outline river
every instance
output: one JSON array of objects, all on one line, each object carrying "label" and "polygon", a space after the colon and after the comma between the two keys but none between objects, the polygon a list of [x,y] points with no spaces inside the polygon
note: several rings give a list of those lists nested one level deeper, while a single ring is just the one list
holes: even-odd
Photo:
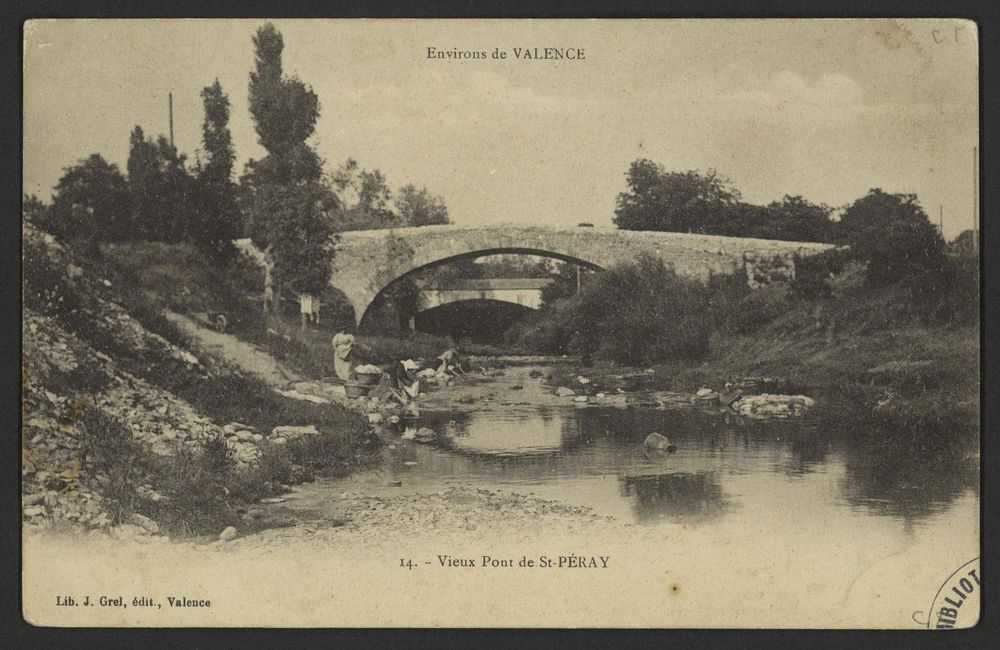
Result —
[{"label": "river", "polygon": [[[858,440],[856,435],[810,418],[780,421],[748,420],[723,408],[607,406],[578,404],[552,395],[536,366],[512,367],[488,379],[469,377],[423,398],[420,415],[409,424],[432,429],[439,435],[429,443],[392,438],[382,467],[338,480],[322,480],[299,488],[287,506],[317,515],[343,491],[386,497],[439,491],[451,487],[500,488],[572,505],[583,506],[619,521],[650,527],[681,523],[701,527],[746,527],[746,532],[822,545],[830,540],[831,531],[846,531],[875,545],[918,544],[923,536],[935,540],[957,522],[977,522],[979,504],[978,479],[973,463],[930,455],[899,453]],[[667,436],[677,450],[668,454],[649,455],[640,444],[651,431]],[[801,539],[804,531],[812,531],[813,539]]]}]

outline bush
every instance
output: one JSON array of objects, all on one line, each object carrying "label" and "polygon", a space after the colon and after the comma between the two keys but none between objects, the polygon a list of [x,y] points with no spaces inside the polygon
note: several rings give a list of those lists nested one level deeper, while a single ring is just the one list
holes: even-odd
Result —
[{"label": "bush", "polygon": [[680,278],[660,260],[642,256],[636,262],[615,267],[595,276],[576,296],[556,302],[546,308],[534,323],[520,330],[525,345],[551,353],[569,352],[629,365],[635,365],[661,360],[700,359],[708,353],[708,324],[713,317],[707,287],[700,282]]},{"label": "bush", "polygon": [[81,447],[84,465],[89,467],[97,483],[98,490],[105,499],[105,505],[113,524],[127,523],[132,514],[137,512],[141,502],[138,488],[144,481],[149,460],[148,452],[134,439],[128,427],[121,421],[98,407],[87,407],[81,417]]},{"label": "bush", "polygon": [[81,306],[78,289],[67,274],[67,267],[64,262],[52,258],[46,245],[36,237],[25,237],[23,245],[23,294],[24,306],[47,316],[69,317],[79,310]]},{"label": "bush", "polygon": [[938,230],[928,219],[914,194],[888,194],[879,189],[872,189],[866,196],[859,199],[846,209],[838,225],[842,240],[849,245],[853,256],[867,262],[867,279],[873,286],[885,286],[908,276],[936,270],[942,267],[945,244]]},{"label": "bush", "polygon": [[848,252],[842,249],[832,249],[818,254],[805,257],[796,255],[794,259],[795,269],[795,276],[791,283],[791,292],[793,297],[800,300],[805,300],[830,297],[832,289],[828,281],[832,276],[841,272],[848,261]]}]

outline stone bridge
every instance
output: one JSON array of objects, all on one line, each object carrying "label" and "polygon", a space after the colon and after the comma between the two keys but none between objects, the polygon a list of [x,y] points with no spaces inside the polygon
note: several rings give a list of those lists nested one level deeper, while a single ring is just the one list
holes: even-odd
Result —
[{"label": "stone bridge", "polygon": [[452,225],[349,232],[341,234],[333,264],[331,284],[343,292],[354,307],[356,322],[361,323],[375,297],[394,281],[421,270],[459,259],[504,253],[531,254],[557,258],[595,268],[604,268],[648,254],[661,259],[679,275],[706,281],[713,274],[729,274],[745,269],[751,286],[756,286],[776,277],[794,277],[794,255],[809,256],[834,247],[824,244],[662,232],[621,230],[609,227],[556,228],[521,224],[475,227]]},{"label": "stone bridge", "polygon": [[422,300],[421,309],[425,310],[456,302],[471,300],[490,300],[510,303],[535,310],[540,309],[542,302],[542,289],[554,281],[550,278],[504,278],[500,279],[467,279],[451,281],[443,285],[419,284]]}]

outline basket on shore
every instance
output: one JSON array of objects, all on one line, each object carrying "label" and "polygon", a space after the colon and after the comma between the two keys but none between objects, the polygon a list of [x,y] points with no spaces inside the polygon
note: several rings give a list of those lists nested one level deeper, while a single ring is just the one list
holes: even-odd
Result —
[{"label": "basket on shore", "polygon": [[381,376],[381,373],[356,373],[356,381],[361,385],[372,385],[377,384]]},{"label": "basket on shore", "polygon": [[356,380],[350,380],[344,382],[345,391],[348,398],[356,398],[366,396],[371,388],[371,384],[364,384]]}]

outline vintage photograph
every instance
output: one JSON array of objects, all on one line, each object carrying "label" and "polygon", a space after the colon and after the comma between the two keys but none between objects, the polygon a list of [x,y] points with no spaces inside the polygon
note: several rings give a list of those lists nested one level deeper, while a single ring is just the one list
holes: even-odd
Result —
[{"label": "vintage photograph", "polygon": [[21,487],[24,619],[39,627],[968,628],[980,614],[980,238],[979,34],[975,21],[938,19],[765,20],[49,19],[24,23]]}]

